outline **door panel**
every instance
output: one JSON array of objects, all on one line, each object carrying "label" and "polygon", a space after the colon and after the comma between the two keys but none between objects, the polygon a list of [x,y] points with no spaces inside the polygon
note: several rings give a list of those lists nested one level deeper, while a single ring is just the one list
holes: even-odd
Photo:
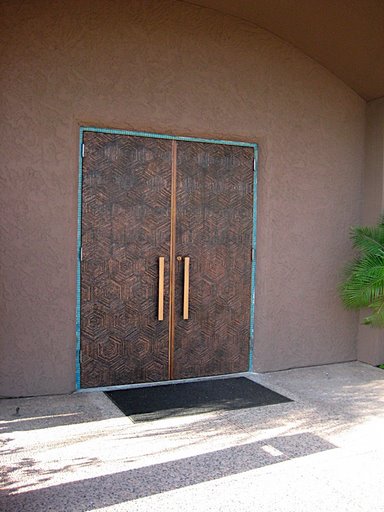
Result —
[{"label": "door panel", "polygon": [[164,297],[164,321],[157,321],[159,257],[165,256],[164,289],[169,289],[170,203],[171,197],[171,141],[124,135],[84,132],[85,154],[83,160],[82,239],[83,259],[81,265],[81,387],[116,385],[136,382],[157,381],[168,378],[168,355],[169,315],[168,292]]},{"label": "door panel", "polygon": [[253,194],[253,148],[193,142],[177,142],[176,256],[190,256],[189,320],[183,320],[183,297],[184,261],[176,261],[175,322],[174,379],[239,372],[248,370],[250,323],[252,224]]}]

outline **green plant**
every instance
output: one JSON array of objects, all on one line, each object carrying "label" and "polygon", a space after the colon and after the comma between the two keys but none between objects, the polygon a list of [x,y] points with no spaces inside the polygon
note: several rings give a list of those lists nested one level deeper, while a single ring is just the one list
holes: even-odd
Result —
[{"label": "green plant", "polygon": [[349,309],[353,309],[370,308],[371,314],[363,319],[363,323],[375,327],[384,327],[384,215],[377,225],[372,227],[354,227],[351,232],[351,237],[354,247],[358,252],[358,257],[346,267],[344,280],[339,287],[340,295],[345,306]]}]

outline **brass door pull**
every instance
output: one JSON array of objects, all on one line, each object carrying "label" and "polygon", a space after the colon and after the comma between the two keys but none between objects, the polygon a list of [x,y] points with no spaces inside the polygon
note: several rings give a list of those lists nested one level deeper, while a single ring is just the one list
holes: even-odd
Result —
[{"label": "brass door pull", "polygon": [[189,277],[190,261],[190,257],[185,257],[184,260],[184,289],[183,310],[183,319],[186,320],[189,318]]},{"label": "brass door pull", "polygon": [[164,318],[164,264],[165,258],[163,257],[159,257],[159,276],[158,297],[158,320],[163,322]]}]

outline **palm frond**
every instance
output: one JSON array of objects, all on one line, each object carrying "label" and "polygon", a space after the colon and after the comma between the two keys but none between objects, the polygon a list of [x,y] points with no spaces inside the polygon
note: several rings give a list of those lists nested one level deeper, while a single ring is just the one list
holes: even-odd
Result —
[{"label": "palm frond", "polygon": [[373,303],[369,306],[372,310],[372,314],[364,318],[363,323],[365,325],[369,325],[373,327],[384,327],[384,295],[379,299],[378,299]]},{"label": "palm frond", "polygon": [[358,308],[367,307],[379,297],[384,296],[384,258],[378,257],[370,256],[353,262],[346,271],[346,278],[339,288],[340,294],[344,303],[347,308]]},{"label": "palm frond", "polygon": [[384,225],[380,225],[375,227],[357,227],[353,229],[351,236],[353,243],[354,247],[360,251],[362,255],[368,254],[373,255],[380,255],[384,256]]},{"label": "palm frond", "polygon": [[350,263],[346,266],[344,274],[344,280],[339,286],[339,290],[340,296],[345,306],[349,309],[358,309],[367,307],[371,309],[371,314],[364,319],[363,323],[375,327],[384,327],[384,214],[377,225],[373,227],[355,227],[351,232],[351,236],[355,249],[359,250],[359,255]]}]

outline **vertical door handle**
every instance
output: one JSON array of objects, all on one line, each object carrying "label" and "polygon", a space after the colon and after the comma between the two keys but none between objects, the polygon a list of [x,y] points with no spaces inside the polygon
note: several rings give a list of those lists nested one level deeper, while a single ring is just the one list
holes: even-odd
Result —
[{"label": "vertical door handle", "polygon": [[165,258],[163,257],[159,257],[159,276],[158,297],[158,320],[163,322],[164,318],[164,264]]},{"label": "vertical door handle", "polygon": [[185,257],[184,260],[184,286],[183,307],[183,319],[186,320],[189,318],[189,277],[190,261],[190,257]]}]

